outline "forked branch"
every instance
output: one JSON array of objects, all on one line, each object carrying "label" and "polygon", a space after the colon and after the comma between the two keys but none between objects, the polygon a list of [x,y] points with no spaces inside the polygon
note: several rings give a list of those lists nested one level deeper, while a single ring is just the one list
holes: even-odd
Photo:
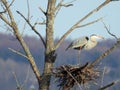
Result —
[{"label": "forked branch", "polygon": [[95,23],[98,22],[104,18],[102,17],[100,18],[95,20],[85,24],[79,26],[76,28],[86,27],[87,26]]},{"label": "forked branch", "polygon": [[[14,2],[16,0],[11,0],[13,1],[9,4],[8,8],[10,8]],[[0,12],[0,14],[8,12],[7,11],[7,7],[4,11]]]},{"label": "forked branch", "polygon": [[73,0],[67,3],[63,3],[64,0],[61,0],[55,8],[55,18],[62,7],[69,7],[74,5],[72,3],[76,1],[77,0]]},{"label": "forked branch", "polygon": [[41,34],[36,30],[35,26],[34,26],[30,23],[29,19],[25,18],[25,16],[21,13],[18,11],[17,12],[28,24],[31,28],[40,38],[45,48],[46,48],[46,45],[44,40]]},{"label": "forked branch", "polygon": [[15,53],[19,55],[28,59],[29,59],[27,56],[18,51],[11,48],[7,48],[14,53]]},{"label": "forked branch", "polygon": [[39,10],[46,16],[46,12],[40,7],[39,6]]},{"label": "forked branch", "polygon": [[24,87],[27,82],[27,81],[29,77],[30,66],[28,66],[28,71],[27,69],[26,77],[22,84],[20,84],[20,83],[15,72],[12,72],[14,78],[16,82],[16,86],[17,90],[23,90]]},{"label": "forked branch", "polygon": [[111,33],[109,28],[108,28],[104,22],[102,22],[104,26],[105,30],[106,29],[108,33],[109,34],[115,38],[117,40],[118,40],[117,36]]}]

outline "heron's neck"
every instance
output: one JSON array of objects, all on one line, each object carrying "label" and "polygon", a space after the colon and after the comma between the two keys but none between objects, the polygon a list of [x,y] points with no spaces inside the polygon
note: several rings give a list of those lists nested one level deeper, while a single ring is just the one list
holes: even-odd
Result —
[{"label": "heron's neck", "polygon": [[90,41],[95,43],[96,41],[96,39],[92,38],[90,38]]}]

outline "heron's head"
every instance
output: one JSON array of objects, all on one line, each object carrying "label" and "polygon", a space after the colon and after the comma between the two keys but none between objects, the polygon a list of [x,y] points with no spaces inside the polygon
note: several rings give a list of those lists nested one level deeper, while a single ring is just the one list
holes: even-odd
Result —
[{"label": "heron's head", "polygon": [[99,35],[94,34],[93,33],[90,37],[91,40],[102,39],[104,39],[104,37]]}]

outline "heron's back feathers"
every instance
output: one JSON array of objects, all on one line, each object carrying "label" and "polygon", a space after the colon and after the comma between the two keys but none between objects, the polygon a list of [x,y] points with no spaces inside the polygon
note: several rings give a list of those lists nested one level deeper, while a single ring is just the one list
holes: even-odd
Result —
[{"label": "heron's back feathers", "polygon": [[85,45],[85,43],[86,45],[89,39],[88,37],[84,36],[85,37],[81,37],[77,39],[71,43],[69,45],[66,49],[67,50],[70,48],[78,49],[82,49]]}]

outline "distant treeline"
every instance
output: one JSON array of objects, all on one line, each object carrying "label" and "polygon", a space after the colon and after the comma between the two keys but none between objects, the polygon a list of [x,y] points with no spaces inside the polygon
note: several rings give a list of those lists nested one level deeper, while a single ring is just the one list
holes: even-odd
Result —
[{"label": "distant treeline", "polygon": [[[0,33],[0,89],[3,90],[16,90],[15,85],[16,85],[15,81],[11,72],[16,72],[21,82],[25,79],[25,76],[27,68],[29,64],[29,62],[24,58],[10,51],[8,48],[11,48],[19,51],[23,53],[24,53],[21,46],[20,45],[15,36],[14,36],[10,34],[4,34]],[[104,77],[104,83],[108,83],[113,80],[120,78],[120,71],[119,73],[120,67],[120,47],[116,48],[111,54],[104,58],[99,66],[102,67],[101,70],[105,67],[106,67],[106,71],[107,70]],[[72,49],[70,49],[67,51],[65,51],[66,47],[68,46],[71,41],[71,40],[67,39],[69,40],[65,40],[62,45],[58,48],[56,52],[58,55],[57,54],[57,59],[55,63],[55,67],[57,67],[64,64],[73,64],[73,65],[77,64],[77,51]],[[104,52],[112,46],[116,41],[113,39],[106,39],[106,40],[99,42],[99,44],[93,49],[89,51],[82,51],[80,57],[81,60],[83,64],[87,62],[90,62],[94,60],[98,57]],[[24,39],[29,47],[31,52],[33,55],[40,70],[44,69],[42,68],[44,64],[44,50],[45,50],[42,44],[40,39],[36,38],[37,37],[24,36]],[[32,71],[30,73],[31,78],[29,78],[29,79],[26,86],[27,90],[32,85],[36,86],[36,80]],[[51,90],[56,90],[54,84],[52,87],[51,85]],[[56,38],[55,42],[59,41]],[[119,86],[118,84],[117,89]],[[32,79],[34,80],[31,80]]]}]

